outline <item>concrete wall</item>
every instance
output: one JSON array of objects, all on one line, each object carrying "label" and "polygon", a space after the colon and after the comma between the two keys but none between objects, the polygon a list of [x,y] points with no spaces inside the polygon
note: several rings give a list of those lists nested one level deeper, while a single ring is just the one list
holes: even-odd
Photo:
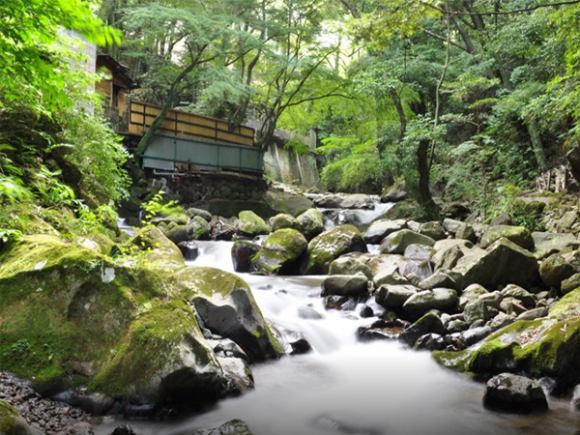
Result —
[{"label": "concrete wall", "polygon": [[[300,185],[306,187],[318,187],[320,183],[316,160],[313,154],[298,154],[278,143],[271,143],[264,155],[264,171],[267,176],[273,180],[290,184]],[[316,148],[316,137],[314,132],[311,132],[310,136],[299,138],[313,150]]]}]

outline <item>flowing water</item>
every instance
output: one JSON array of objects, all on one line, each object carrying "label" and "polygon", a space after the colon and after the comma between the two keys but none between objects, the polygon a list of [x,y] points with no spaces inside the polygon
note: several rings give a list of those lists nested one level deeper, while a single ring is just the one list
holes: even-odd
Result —
[{"label": "flowing water", "polygon": [[[373,320],[361,319],[355,312],[325,311],[319,296],[321,277],[266,277],[241,274],[251,286],[256,299],[265,317],[280,329],[300,332],[315,349],[307,355],[291,356],[253,367],[255,389],[239,397],[221,401],[209,412],[175,423],[130,422],[139,434],[177,435],[191,429],[214,427],[234,418],[242,418],[256,435],[320,435],[343,434],[370,435],[402,435],[541,434],[575,434],[580,428],[580,413],[571,411],[568,401],[550,400],[550,413],[524,416],[489,412],[482,407],[483,385],[437,365],[428,352],[417,352],[405,348],[397,342],[381,341],[360,344],[355,338],[356,328]],[[200,242],[200,256],[191,265],[211,266],[233,271],[230,256],[231,242]],[[99,427],[98,434],[108,434],[118,422],[110,422]],[[302,317],[305,308],[319,314],[316,319]]]}]

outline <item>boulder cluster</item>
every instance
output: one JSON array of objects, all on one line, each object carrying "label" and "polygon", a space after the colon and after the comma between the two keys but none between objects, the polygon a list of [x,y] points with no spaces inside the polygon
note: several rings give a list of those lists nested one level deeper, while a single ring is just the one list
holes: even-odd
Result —
[{"label": "boulder cluster", "polygon": [[[358,329],[360,340],[398,339],[414,348],[434,351],[435,358],[443,365],[473,373],[480,378],[487,379],[495,375],[504,376],[489,385],[485,403],[503,402],[491,390],[505,384],[506,373],[553,379],[553,392],[569,392],[580,379],[580,240],[570,233],[532,232],[521,226],[471,224],[451,219],[423,223],[402,219],[378,219],[363,232],[353,225],[339,225],[315,235],[300,223],[304,215],[316,215],[318,211],[313,208],[297,218],[280,214],[270,221],[273,232],[258,241],[240,240],[234,243],[232,257],[237,271],[267,274],[328,274],[322,283],[321,295],[327,308],[350,310],[365,304],[360,315],[378,318],[369,326]],[[533,391],[529,407],[540,409]],[[512,408],[526,408],[526,401]]]}]

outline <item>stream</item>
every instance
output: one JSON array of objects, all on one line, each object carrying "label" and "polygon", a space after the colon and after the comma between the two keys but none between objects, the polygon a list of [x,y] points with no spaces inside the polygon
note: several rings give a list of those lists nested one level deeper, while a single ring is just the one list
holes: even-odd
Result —
[{"label": "stream", "polygon": [[[439,367],[432,359],[429,352],[412,351],[393,341],[357,342],[355,332],[358,327],[370,323],[373,319],[361,319],[355,312],[326,311],[319,296],[321,276],[271,277],[240,274],[251,286],[256,299],[265,317],[280,329],[300,332],[310,342],[314,351],[305,355],[284,357],[280,360],[254,366],[255,389],[241,396],[221,401],[209,412],[177,422],[128,422],[138,434],[178,435],[192,429],[215,427],[233,418],[242,418],[256,435],[319,435],[342,434],[362,435],[479,434],[575,434],[580,427],[580,414],[570,410],[568,401],[551,399],[549,413],[523,416],[490,412],[481,405],[485,386],[454,372]],[[233,272],[230,254],[232,242],[198,242],[200,255],[191,265],[216,267]],[[97,434],[108,434],[121,422],[111,420],[98,427]],[[305,308],[312,315],[313,309],[321,318],[303,318]]]}]

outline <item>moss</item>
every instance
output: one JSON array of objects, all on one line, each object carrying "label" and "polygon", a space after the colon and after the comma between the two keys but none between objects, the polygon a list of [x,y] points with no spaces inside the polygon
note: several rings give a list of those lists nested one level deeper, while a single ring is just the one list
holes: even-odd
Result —
[{"label": "moss", "polygon": [[262,218],[252,211],[246,210],[240,212],[238,216],[239,220],[239,229],[241,233],[252,236],[263,234],[266,234],[270,232],[270,227]]},{"label": "moss", "polygon": [[548,317],[527,321],[523,320],[517,321],[497,331],[478,344],[462,352],[439,352],[434,355],[436,360],[442,365],[459,370],[480,373],[494,373],[518,370],[526,372],[532,376],[553,376],[574,384],[580,380],[580,375],[577,369],[580,365],[580,318],[578,314],[580,291],[574,291],[552,306]]},{"label": "moss", "polygon": [[0,400],[0,434],[9,434],[14,427],[19,417],[19,415],[15,408],[11,406],[11,405],[4,401]]},{"label": "moss", "polygon": [[282,229],[276,231],[266,238],[257,254],[252,259],[252,263],[257,271],[267,274],[290,274],[296,271],[296,267],[302,255],[306,250],[308,243],[301,233],[293,229]]},{"label": "moss", "polygon": [[212,365],[217,366],[217,362],[210,348],[206,345],[193,312],[189,305],[182,301],[176,300],[165,302],[154,300],[148,310],[140,315],[132,324],[126,336],[114,350],[112,357],[97,374],[91,384],[91,388],[111,394],[131,395],[136,394],[152,395],[156,388],[154,384],[159,382],[176,367],[181,366],[180,344],[186,340],[194,350],[196,363],[200,366]]},{"label": "moss", "polygon": [[363,242],[361,232],[353,225],[341,225],[323,233],[311,240],[308,246],[308,261],[306,267],[306,273],[327,273],[330,264],[333,260],[346,253],[358,250],[366,253],[366,244]]}]

